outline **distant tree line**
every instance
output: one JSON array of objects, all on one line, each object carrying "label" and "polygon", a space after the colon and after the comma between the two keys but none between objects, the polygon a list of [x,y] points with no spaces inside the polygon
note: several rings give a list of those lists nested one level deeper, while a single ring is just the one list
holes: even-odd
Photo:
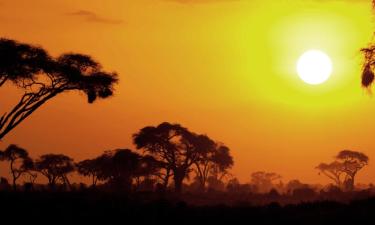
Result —
[{"label": "distant tree line", "polygon": [[150,126],[142,129],[132,136],[136,147],[135,151],[128,149],[119,149],[108,151],[92,159],[88,159],[75,163],[72,158],[62,154],[45,154],[34,160],[29,156],[28,151],[14,144],[8,146],[5,150],[0,152],[0,160],[8,161],[12,177],[13,190],[17,189],[17,180],[23,175],[28,177],[31,184],[35,182],[37,174],[44,176],[48,181],[50,188],[54,189],[58,184],[70,189],[71,184],[68,178],[69,174],[76,171],[83,176],[90,177],[92,188],[96,187],[98,182],[105,183],[113,190],[130,191],[142,186],[151,189],[156,184],[161,191],[167,189],[172,178],[175,192],[181,193],[184,180],[190,178],[190,174],[194,174],[200,190],[206,190],[208,180],[219,182],[227,175],[234,162],[228,147],[223,144],[214,141],[206,135],[197,134],[178,124],[173,124],[165,122],[155,127]]},{"label": "distant tree line", "polygon": [[[81,175],[90,178],[90,188],[121,192],[147,191],[156,192],[164,192],[173,188],[174,192],[181,193],[184,186],[187,191],[201,192],[210,191],[226,191],[232,193],[267,193],[271,196],[278,197],[281,193],[296,196],[316,196],[316,192],[323,190],[339,192],[345,191],[350,192],[355,191],[355,175],[369,162],[369,158],[363,153],[349,150],[340,151],[333,162],[319,164],[316,168],[321,173],[331,179],[333,183],[325,187],[321,185],[311,185],[303,183],[298,180],[292,180],[283,184],[281,175],[273,172],[258,171],[251,174],[249,183],[242,183],[229,172],[234,163],[228,147],[221,143],[215,142],[206,135],[197,134],[178,124],[165,123],[144,128],[132,136],[137,150],[123,149],[109,150],[94,158],[85,160],[75,163],[72,158],[62,154],[45,154],[34,160],[29,156],[28,151],[16,145],[9,145],[4,151],[0,151],[0,160],[8,162],[11,176],[13,189],[17,191],[17,182],[22,175],[30,190],[34,187],[38,174],[46,178],[49,190],[54,190],[58,187],[68,190],[72,190],[72,185],[69,179],[69,174],[76,172]],[[368,186],[358,187],[360,189],[373,188],[372,184]],[[0,185],[6,182],[5,178],[1,178]]]}]

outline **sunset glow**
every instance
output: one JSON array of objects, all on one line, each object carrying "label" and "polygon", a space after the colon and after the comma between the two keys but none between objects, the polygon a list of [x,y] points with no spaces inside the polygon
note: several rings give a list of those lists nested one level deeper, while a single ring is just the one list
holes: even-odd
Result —
[{"label": "sunset glow", "polygon": [[[360,86],[361,82],[362,56],[360,49],[368,45],[374,31],[371,1],[265,0],[239,1],[221,0],[167,0],[62,0],[0,1],[0,36],[44,47],[54,57],[66,52],[78,52],[91,55],[102,64],[106,71],[117,71],[120,82],[115,87],[114,96],[90,105],[82,93],[65,93],[51,100],[16,128],[0,142],[1,149],[14,142],[29,150],[34,158],[46,153],[64,153],[78,161],[98,155],[106,150],[120,148],[136,149],[131,136],[145,126],[155,126],[165,121],[179,123],[200,134],[207,134],[216,141],[225,143],[231,150],[235,163],[231,173],[244,182],[248,182],[253,171],[278,171],[284,181],[297,178],[305,182],[326,184],[330,181],[314,169],[319,162],[332,159],[340,149],[352,148],[365,152],[371,159],[375,159],[374,123],[375,101]],[[20,91],[13,85],[6,85],[0,89],[0,96],[6,96],[0,106],[6,112],[18,99]],[[371,162],[358,176],[357,181],[362,183],[375,182],[375,166]],[[298,59],[309,49],[318,49],[328,55],[331,62],[324,56],[302,59],[298,74],[296,70]],[[7,169],[1,169],[0,176],[9,176]]]}]

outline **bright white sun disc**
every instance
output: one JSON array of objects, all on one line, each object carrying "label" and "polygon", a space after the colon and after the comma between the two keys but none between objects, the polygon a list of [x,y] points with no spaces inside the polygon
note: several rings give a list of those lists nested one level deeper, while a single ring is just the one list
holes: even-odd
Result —
[{"label": "bright white sun disc", "polygon": [[319,50],[309,50],[302,55],[299,59],[297,63],[297,71],[300,78],[305,82],[309,84],[315,85],[323,83],[329,78],[332,72],[332,62],[329,56],[325,53]]}]

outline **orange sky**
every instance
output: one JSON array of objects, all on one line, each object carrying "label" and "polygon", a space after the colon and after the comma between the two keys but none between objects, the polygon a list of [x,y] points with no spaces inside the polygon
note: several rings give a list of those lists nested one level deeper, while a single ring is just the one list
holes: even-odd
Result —
[{"label": "orange sky", "polygon": [[[375,157],[375,142],[373,138],[375,119],[375,99],[360,88],[360,70],[361,56],[358,50],[371,40],[373,29],[370,1],[287,0],[283,1],[263,0],[135,0],[11,0],[0,0],[0,36],[43,46],[53,55],[71,51],[89,54],[101,62],[107,70],[116,70],[120,75],[121,81],[113,98],[90,105],[86,103],[85,97],[76,93],[64,94],[54,99],[40,109],[2,140],[0,148],[15,143],[29,150],[34,158],[45,153],[63,153],[80,160],[96,156],[106,150],[125,147],[132,148],[131,135],[146,125],[156,125],[164,121],[178,122],[196,132],[206,134],[230,147],[235,160],[234,174],[243,182],[249,181],[251,173],[258,170],[276,171],[282,175],[285,181],[295,178],[308,183],[329,182],[326,178],[318,175],[314,167],[321,162],[329,162],[338,151],[347,148],[364,152],[370,156],[370,165],[360,172],[357,182],[375,182],[375,170],[372,161]],[[310,48],[318,48],[330,55],[334,64],[334,73],[327,83],[317,86],[310,86],[300,80],[295,71],[295,63],[299,55]],[[16,99],[15,89],[0,90],[2,97],[1,113]],[[7,171],[2,170],[0,175],[5,175]]]}]

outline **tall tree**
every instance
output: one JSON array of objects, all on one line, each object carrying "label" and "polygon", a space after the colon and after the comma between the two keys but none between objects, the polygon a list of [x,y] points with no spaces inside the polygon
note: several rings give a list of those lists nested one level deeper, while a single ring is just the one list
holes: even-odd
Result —
[{"label": "tall tree", "polygon": [[62,154],[45,154],[40,157],[35,163],[35,169],[43,175],[48,179],[48,183],[53,190],[56,186],[57,182],[60,181],[66,186],[70,186],[70,183],[67,175],[75,170],[75,166],[72,158]]},{"label": "tall tree", "polygon": [[16,181],[20,178],[22,174],[26,173],[29,170],[33,168],[33,163],[30,157],[29,156],[28,151],[16,145],[12,144],[11,143],[2,153],[1,151],[0,158],[2,160],[9,161],[10,163],[10,170],[12,175],[13,183],[13,189],[15,190],[17,189],[17,185]]},{"label": "tall tree", "polygon": [[343,164],[342,169],[346,176],[345,179],[345,188],[350,191],[354,189],[354,187],[355,177],[359,170],[361,170],[364,166],[368,165],[368,163],[369,159],[367,155],[361,152],[349,150],[341,150],[336,157],[337,160]]},{"label": "tall tree", "polygon": [[321,172],[318,174],[322,173],[323,174],[333,181],[337,187],[341,188],[342,184],[341,177],[341,175],[345,172],[343,171],[344,167],[343,163],[336,161],[333,162],[328,164],[326,163],[322,163],[317,166],[316,169],[317,169]]},{"label": "tall tree", "polygon": [[[206,145],[210,147],[207,151],[203,151],[198,160],[194,163],[195,165],[194,171],[199,182],[202,190],[206,187],[208,177],[216,178],[219,182],[228,172],[228,171],[234,164],[232,156],[230,154],[230,149],[224,145],[212,142]],[[209,141],[211,140],[206,140]]]},{"label": "tall tree", "polygon": [[165,175],[168,176],[169,172],[172,171],[175,188],[175,190],[178,194],[182,189],[182,182],[187,176],[193,164],[198,161],[201,156],[211,148],[211,142],[207,136],[195,134],[179,124],[173,124],[165,122],[155,127],[151,126],[143,128],[137,133],[133,135],[133,139],[134,143],[138,149],[142,149],[145,153],[151,155],[163,165],[165,171]]},{"label": "tall tree", "polygon": [[108,73],[103,70],[100,64],[87,55],[77,54],[64,54],[57,58],[52,58],[43,48],[17,42],[13,40],[5,39],[0,39],[0,87],[9,82],[14,85],[23,92],[18,101],[8,112],[4,112],[0,119],[0,140],[36,110],[48,101],[58,95],[70,91],[76,91],[83,92],[87,97],[89,103],[93,103],[97,98],[107,98],[113,94],[114,84],[118,81],[116,73]]}]

